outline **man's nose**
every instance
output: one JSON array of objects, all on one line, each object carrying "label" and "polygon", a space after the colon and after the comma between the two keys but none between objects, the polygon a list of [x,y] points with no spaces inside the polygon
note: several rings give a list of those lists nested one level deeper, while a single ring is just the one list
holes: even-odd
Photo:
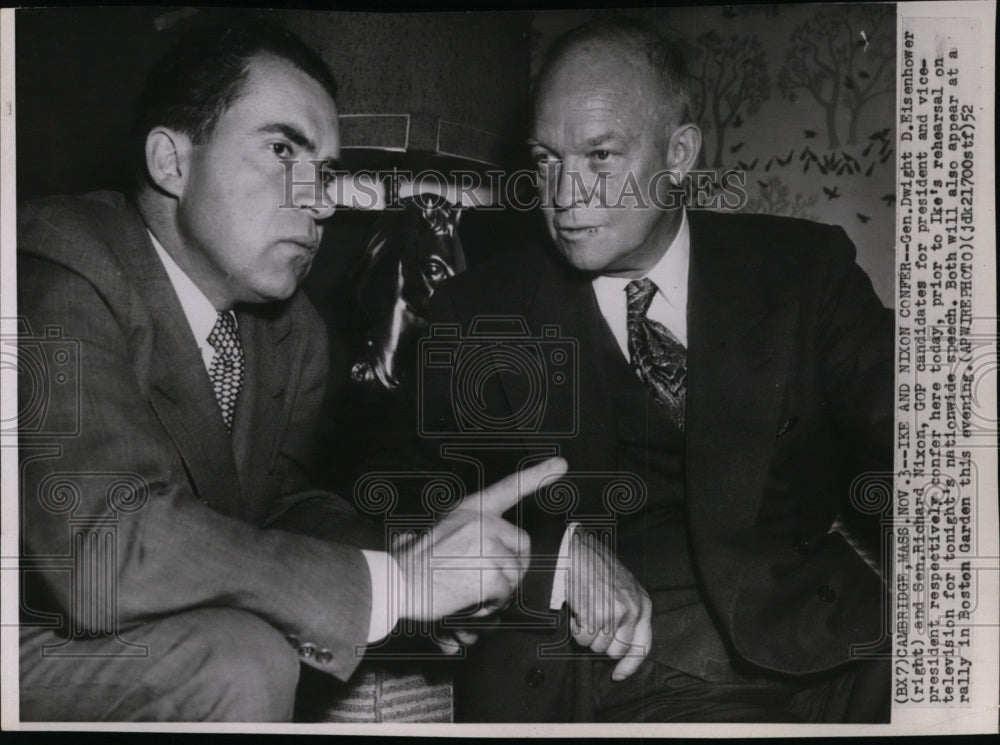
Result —
[{"label": "man's nose", "polygon": [[564,163],[559,165],[555,183],[555,191],[553,197],[555,209],[566,209],[592,206],[591,202],[601,203],[604,197],[601,181],[603,177],[598,173],[587,173]]},{"label": "man's nose", "polygon": [[314,220],[319,221],[324,220],[330,217],[335,213],[336,207],[331,196],[327,190],[323,190],[320,194],[318,199],[311,203],[307,203],[303,204],[303,208],[309,211],[312,215]]},{"label": "man's nose", "polygon": [[323,171],[323,166],[317,163],[308,162],[297,164],[293,171],[293,176],[291,182],[285,185],[291,187],[292,204],[297,208],[309,211],[314,220],[322,220],[328,218],[334,214],[336,205]]},{"label": "man's nose", "polygon": [[570,170],[565,163],[560,163],[555,169],[555,189],[553,194],[554,206],[558,209],[567,209],[574,206],[579,199],[579,195],[575,189],[574,182],[570,175]]}]

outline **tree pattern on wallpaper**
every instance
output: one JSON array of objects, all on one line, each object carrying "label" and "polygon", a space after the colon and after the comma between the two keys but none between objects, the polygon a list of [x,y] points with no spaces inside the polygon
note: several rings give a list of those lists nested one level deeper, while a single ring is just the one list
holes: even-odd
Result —
[{"label": "tree pattern on wallpaper", "polygon": [[[766,44],[760,38],[767,32],[749,33],[755,24],[747,17],[750,7],[772,20],[780,14],[780,6],[725,7],[721,9],[723,23],[685,43],[691,81],[693,116],[705,134],[699,167],[736,168],[745,174],[745,211],[821,220],[856,183],[853,179],[885,178],[879,169],[894,168],[891,125],[860,135],[858,126],[863,110],[874,98],[892,93],[895,52],[895,18],[893,6],[843,5],[819,10],[791,28],[783,58],[771,38]],[[787,150],[776,152],[761,151],[759,137],[744,149],[745,141],[737,135],[771,97],[772,86],[803,113],[780,134]],[[893,208],[895,200],[892,192],[851,212],[859,227],[868,224],[877,209]],[[744,23],[741,29],[726,34],[725,23]],[[769,57],[777,68],[776,81],[769,70]],[[803,177],[808,176],[808,187],[803,191]]]},{"label": "tree pattern on wallpaper", "polygon": [[[712,133],[713,137],[707,137],[703,150],[704,160],[708,160],[708,139],[714,140],[712,167],[722,167],[725,158],[726,134],[730,128],[740,128],[744,117],[754,115],[771,94],[771,82],[768,74],[766,55],[760,40],[756,35],[735,34],[723,35],[714,29],[697,36],[696,45],[687,50],[693,79],[692,93],[694,118],[700,123],[705,134]],[[731,152],[736,153],[741,145],[731,147]]]},{"label": "tree pattern on wallpaper", "polygon": [[753,182],[748,182],[747,187],[748,194],[756,192],[756,196],[749,196],[743,211],[765,214],[788,216],[813,220],[819,220],[819,215],[813,210],[819,198],[814,195],[810,196],[799,192],[792,195],[789,187],[780,176],[771,176],[765,179],[757,179]]},{"label": "tree pattern on wallpaper", "polygon": [[841,5],[818,13],[795,29],[778,78],[778,85],[785,97],[794,102],[804,93],[823,108],[828,150],[840,147],[839,113],[845,110],[848,120],[847,145],[855,145],[858,139],[857,126],[861,111],[874,98],[892,93],[894,81],[886,73],[891,70],[895,57],[895,12],[893,6],[877,5]]}]

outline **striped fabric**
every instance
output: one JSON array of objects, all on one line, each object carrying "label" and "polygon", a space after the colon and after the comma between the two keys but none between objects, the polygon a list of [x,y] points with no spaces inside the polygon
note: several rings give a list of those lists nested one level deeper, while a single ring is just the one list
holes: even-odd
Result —
[{"label": "striped fabric", "polygon": [[[317,721],[345,723],[400,722],[430,722],[447,723],[453,721],[452,689],[451,676],[432,669],[427,672],[418,670],[416,666],[399,669],[386,667],[377,663],[363,663],[348,685],[318,711]],[[425,666],[433,669],[433,662]]]}]

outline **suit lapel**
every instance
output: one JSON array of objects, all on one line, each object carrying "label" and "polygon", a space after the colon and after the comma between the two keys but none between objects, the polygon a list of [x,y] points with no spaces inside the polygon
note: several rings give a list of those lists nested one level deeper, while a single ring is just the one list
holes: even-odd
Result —
[{"label": "suit lapel", "polygon": [[[247,501],[253,502],[261,486],[267,482],[267,471],[273,460],[272,455],[283,430],[274,424],[282,419],[287,388],[292,373],[287,364],[289,357],[285,350],[294,332],[288,315],[279,315],[273,322],[260,315],[257,310],[241,310],[237,315],[245,357],[245,375],[234,421],[232,440],[238,463],[242,464],[239,475]],[[262,434],[272,432],[272,438],[266,440]],[[260,309],[259,313],[266,313],[268,309]]]},{"label": "suit lapel", "polygon": [[526,309],[529,325],[536,334],[543,325],[556,325],[561,341],[572,343],[575,356],[575,368],[572,374],[575,391],[572,397],[566,395],[552,396],[551,400],[568,414],[570,405],[574,408],[573,430],[570,435],[559,438],[561,453],[568,461],[571,471],[607,471],[616,468],[616,422],[612,408],[607,372],[603,363],[602,333],[611,334],[597,304],[591,281],[573,274],[551,261],[546,261],[538,274],[539,279]]},{"label": "suit lapel", "polygon": [[180,453],[198,496],[217,511],[227,514],[238,514],[241,497],[232,447],[199,350],[164,267],[156,254],[144,224],[137,214],[129,210],[126,240],[119,257],[151,312],[154,338],[149,361],[150,403]]},{"label": "suit lapel", "polygon": [[759,268],[760,248],[743,245],[741,237],[723,234],[709,214],[690,213],[692,227],[688,309],[688,378],[686,447],[687,497],[696,549],[699,541],[716,543],[712,550],[699,551],[699,560],[704,564],[729,553],[719,550],[719,543],[739,544],[747,538],[755,522],[778,427],[779,409],[785,386],[797,309],[794,303],[766,290]]}]

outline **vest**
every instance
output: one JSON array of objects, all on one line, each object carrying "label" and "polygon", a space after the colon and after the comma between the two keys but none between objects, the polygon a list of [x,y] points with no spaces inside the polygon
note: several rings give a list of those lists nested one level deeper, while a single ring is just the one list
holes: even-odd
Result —
[{"label": "vest", "polygon": [[600,337],[601,358],[606,370],[617,434],[617,467],[619,471],[636,474],[646,485],[646,502],[641,510],[616,517],[616,550],[619,560],[638,580],[650,595],[653,606],[653,645],[649,658],[711,682],[745,680],[730,664],[730,657],[700,588],[689,533],[684,472],[685,436],[665,413],[648,388],[632,370],[606,323],[602,321]]}]

